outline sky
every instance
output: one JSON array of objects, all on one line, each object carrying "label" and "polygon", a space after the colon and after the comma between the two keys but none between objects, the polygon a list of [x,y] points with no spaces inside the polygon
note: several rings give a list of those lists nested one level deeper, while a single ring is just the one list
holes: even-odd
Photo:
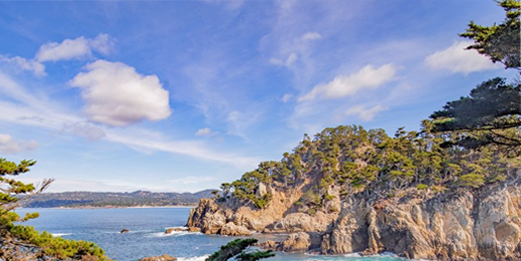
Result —
[{"label": "sky", "polygon": [[306,132],[311,136],[327,127],[356,124],[368,128],[382,128],[391,134],[399,127],[414,130],[420,129],[420,122],[447,102],[466,95],[478,84],[493,77],[514,77],[514,72],[508,71],[472,50],[464,50],[471,42],[458,36],[471,20],[484,25],[502,22],[505,13],[493,0],[398,0],[288,1],[194,0],[187,1],[0,1],[0,157],[10,160],[35,159],[38,163],[20,180],[37,183],[46,177],[56,179],[47,191],[132,191],[136,190],[190,192],[219,187],[220,183],[233,181],[265,160],[280,160],[284,152],[291,152]]}]

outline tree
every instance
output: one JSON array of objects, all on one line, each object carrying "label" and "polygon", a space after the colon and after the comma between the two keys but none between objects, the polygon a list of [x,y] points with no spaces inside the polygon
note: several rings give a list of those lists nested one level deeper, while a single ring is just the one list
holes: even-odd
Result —
[{"label": "tree", "polygon": [[484,26],[476,24],[471,20],[465,33],[460,34],[460,36],[474,40],[474,44],[466,48],[469,49],[475,49],[480,53],[489,57],[494,62],[500,62],[504,64],[506,68],[520,68],[520,19],[519,21],[521,4],[518,0],[503,0],[498,4],[506,10],[506,18],[504,22],[498,25]]},{"label": "tree", "polygon": [[505,80],[500,78],[494,78],[479,85],[471,91],[470,96],[461,98],[457,100],[449,102],[445,105],[443,110],[435,112],[431,116],[435,121],[434,130],[440,132],[459,132],[457,139],[457,143],[466,147],[475,148],[490,144],[494,144],[511,149],[519,148],[521,145],[521,135],[520,131],[521,123],[521,85],[506,84]]},{"label": "tree", "polygon": [[[511,155],[521,155],[521,85],[519,81],[508,85],[503,78],[495,78],[482,83],[472,90],[469,97],[462,97],[458,100],[448,102],[441,111],[437,111],[430,116],[434,122],[433,131],[456,134],[456,139],[451,143],[470,148],[478,148],[488,145],[493,144],[503,148]],[[506,68],[521,70],[520,59],[521,48],[520,43],[520,12],[521,2],[514,0],[503,0],[498,4],[506,10],[506,20],[499,25],[487,26],[478,25],[473,22],[470,23],[465,33],[459,35],[473,40],[475,42],[466,49],[476,49],[480,53],[488,57],[494,62],[502,62]]]},{"label": "tree", "polygon": [[214,253],[205,260],[208,261],[225,261],[235,257],[236,260],[243,261],[254,261],[275,256],[270,250],[266,251],[256,251],[250,252],[244,251],[249,247],[258,242],[258,240],[253,238],[248,238],[246,239],[236,239],[223,246],[222,245],[220,250]]},{"label": "tree", "polygon": [[105,255],[103,250],[93,243],[84,241],[67,240],[59,237],[54,237],[50,234],[46,232],[41,233],[35,230],[33,227],[15,224],[18,222],[23,222],[38,217],[38,213],[31,213],[22,218],[14,211],[18,206],[19,201],[27,199],[36,195],[42,192],[51,184],[53,180],[44,180],[38,188],[31,184],[26,184],[13,178],[19,175],[28,172],[30,167],[34,165],[37,161],[27,160],[23,160],[19,164],[0,158],[0,260],[10,261],[59,260],[107,261],[110,261]]}]

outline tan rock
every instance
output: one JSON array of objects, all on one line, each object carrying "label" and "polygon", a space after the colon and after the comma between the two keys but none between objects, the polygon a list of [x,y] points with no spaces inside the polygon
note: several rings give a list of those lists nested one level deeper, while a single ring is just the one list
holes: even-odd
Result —
[{"label": "tan rock", "polygon": [[164,254],[166,255],[151,257],[146,257],[139,260],[140,261],[177,261],[177,258],[171,256]]},{"label": "tan rock", "polygon": [[188,230],[188,232],[195,233],[201,232],[201,229],[197,227],[189,227]]},{"label": "tan rock", "polygon": [[309,234],[308,234],[304,232],[300,232],[298,233],[294,233],[289,235],[288,239],[284,240],[281,244],[282,248],[282,251],[288,252],[292,252],[307,251],[309,248],[311,244],[310,238]]},{"label": "tan rock", "polygon": [[238,226],[233,223],[234,222],[229,222],[224,225],[219,232],[219,234],[223,235],[234,236],[249,236],[253,234],[246,228],[242,226]]}]

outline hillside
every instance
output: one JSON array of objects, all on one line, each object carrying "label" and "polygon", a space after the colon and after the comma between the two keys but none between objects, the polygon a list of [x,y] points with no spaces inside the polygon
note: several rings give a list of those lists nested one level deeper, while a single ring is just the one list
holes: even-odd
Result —
[{"label": "hillside", "polygon": [[447,136],[430,132],[429,122],[425,120],[423,130],[409,133],[400,128],[392,138],[382,130],[366,130],[358,126],[342,126],[326,129],[313,138],[307,137],[290,153],[285,153],[281,161],[262,162],[257,169],[246,173],[238,181],[222,184],[223,194],[219,199],[201,200],[200,205],[191,211],[187,224],[191,230],[211,234],[231,235],[251,231],[267,233],[294,233],[284,242],[270,242],[263,247],[286,251],[311,251],[327,254],[342,254],[356,252],[371,254],[389,251],[408,258],[451,260],[518,260],[521,256],[521,158],[510,158],[493,145],[476,150],[446,144]]},{"label": "hillside", "polygon": [[137,191],[129,193],[103,192],[74,192],[52,193],[43,193],[31,198],[26,201],[22,201],[22,206],[32,208],[45,208],[68,207],[76,208],[89,207],[125,207],[148,206],[191,206],[196,205],[199,200],[203,198],[208,198],[212,197],[211,190],[205,190],[195,193],[173,193],[159,192]]}]

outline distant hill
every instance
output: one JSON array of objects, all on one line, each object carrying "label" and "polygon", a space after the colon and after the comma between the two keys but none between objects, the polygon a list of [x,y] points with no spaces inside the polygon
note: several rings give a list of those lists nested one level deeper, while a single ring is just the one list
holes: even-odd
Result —
[{"label": "distant hill", "polygon": [[192,193],[156,192],[140,191],[120,193],[112,192],[73,192],[51,193],[43,193],[23,202],[21,207],[36,208],[45,208],[68,207],[74,208],[91,207],[126,207],[149,206],[195,206],[201,198],[212,198],[211,190],[205,190],[200,192]]}]

